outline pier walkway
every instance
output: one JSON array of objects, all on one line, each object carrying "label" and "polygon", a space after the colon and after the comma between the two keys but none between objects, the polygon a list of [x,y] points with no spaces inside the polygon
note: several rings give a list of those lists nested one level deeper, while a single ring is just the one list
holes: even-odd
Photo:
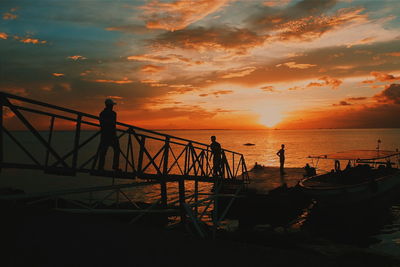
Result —
[{"label": "pier walkway", "polygon": [[[13,168],[31,170],[40,170],[47,174],[54,174],[66,176],[75,176],[80,173],[85,173],[98,176],[132,180],[130,184],[114,185],[106,188],[100,187],[81,189],[75,192],[68,191],[62,192],[46,192],[34,195],[48,198],[61,195],[104,190],[110,190],[118,195],[122,195],[130,201],[128,197],[122,192],[122,188],[158,183],[160,187],[160,199],[152,207],[160,207],[166,210],[174,203],[168,203],[167,182],[177,182],[179,187],[179,206],[182,221],[189,217],[194,221],[197,220],[198,211],[198,203],[209,201],[207,208],[218,198],[218,190],[224,184],[233,184],[238,185],[237,193],[233,195],[232,201],[241,189],[250,182],[244,157],[241,153],[222,149],[221,171],[218,177],[213,176],[213,160],[210,145],[138,127],[117,121],[117,134],[120,145],[120,164],[123,170],[115,171],[106,165],[106,170],[97,170],[100,136],[99,118],[93,115],[11,94],[0,91],[0,169]],[[198,182],[214,183],[213,195],[199,200]],[[185,183],[188,179],[194,181],[194,194],[190,196],[185,196]],[[84,210],[94,210],[93,206],[84,206]],[[193,199],[193,203],[187,203],[186,199]],[[108,164],[112,161],[108,156]],[[23,196],[13,196],[18,199]],[[137,208],[136,204],[131,204]]]}]

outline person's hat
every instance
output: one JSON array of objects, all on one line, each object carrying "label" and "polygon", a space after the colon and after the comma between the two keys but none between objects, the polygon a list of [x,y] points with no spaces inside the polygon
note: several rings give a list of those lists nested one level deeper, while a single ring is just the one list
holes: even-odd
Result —
[{"label": "person's hat", "polygon": [[105,105],[116,105],[117,104],[116,101],[115,103],[113,99],[109,98],[108,97],[105,101]]}]

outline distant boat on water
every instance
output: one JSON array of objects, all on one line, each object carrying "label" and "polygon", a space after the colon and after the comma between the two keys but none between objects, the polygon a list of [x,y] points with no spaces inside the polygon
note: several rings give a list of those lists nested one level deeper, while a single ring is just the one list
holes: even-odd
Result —
[{"label": "distant boat on water", "polygon": [[250,143],[246,143],[242,145],[249,146],[254,146],[256,144]]},{"label": "distant boat on water", "polygon": [[[299,182],[299,186],[302,192],[316,200],[319,207],[324,208],[332,208],[337,207],[342,208],[366,204],[370,200],[375,201],[400,188],[400,160],[400,153],[396,151],[362,150],[352,150],[332,154],[316,156],[309,156],[309,158],[320,160],[333,160],[335,164],[335,168],[330,172],[323,174],[306,177]],[[347,162],[347,167],[341,170],[340,164],[341,160]]]}]

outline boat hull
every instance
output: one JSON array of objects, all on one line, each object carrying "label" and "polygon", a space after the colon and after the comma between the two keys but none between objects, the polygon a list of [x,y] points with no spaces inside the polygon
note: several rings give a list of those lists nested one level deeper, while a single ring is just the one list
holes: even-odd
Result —
[{"label": "boat hull", "polygon": [[400,189],[400,171],[396,171],[395,173],[388,175],[369,181],[358,184],[333,187],[320,187],[306,186],[302,180],[299,184],[303,193],[316,200],[318,207],[322,208],[333,207],[337,207],[344,208],[356,205],[364,204],[370,200],[386,197],[390,194],[395,193]]}]

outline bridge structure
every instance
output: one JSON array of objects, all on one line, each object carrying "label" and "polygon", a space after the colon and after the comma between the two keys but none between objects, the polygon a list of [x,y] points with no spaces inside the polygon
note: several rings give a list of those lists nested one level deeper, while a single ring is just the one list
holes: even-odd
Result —
[{"label": "bridge structure", "polygon": [[[207,211],[213,213],[210,223],[215,231],[228,212],[229,208],[249,181],[244,155],[222,148],[222,160],[219,174],[215,175],[211,150],[208,144],[186,139],[124,123],[117,122],[117,134],[120,144],[120,164],[122,170],[115,171],[106,165],[105,170],[97,170],[98,163],[100,136],[100,124],[97,116],[3,92],[0,93],[0,170],[13,168],[42,171],[43,175],[50,174],[73,176],[83,173],[96,176],[113,178],[110,186],[96,186],[77,189],[19,195],[0,196],[0,199],[4,198],[17,200],[23,198],[36,199],[31,203],[51,199],[57,199],[63,196],[101,191],[108,192],[104,198],[90,203],[73,202],[77,207],[63,210],[71,212],[107,213],[124,213],[135,214],[131,222],[137,221],[144,215],[150,213],[179,214],[180,223],[192,222],[200,236],[205,236],[202,221]],[[159,199],[145,208],[141,207],[130,198],[125,190],[153,184],[159,184]],[[104,209],[103,201],[113,198],[117,204],[124,200],[132,204],[130,209]],[[170,183],[177,184],[178,197],[174,200],[170,200],[168,189]],[[222,197],[231,199],[223,211],[218,212],[218,200]],[[199,191],[199,183],[212,183],[212,191],[204,193]],[[236,188],[229,194],[222,194],[221,189],[226,185]],[[193,186],[193,194],[187,195],[187,181]],[[112,161],[109,153],[107,163]],[[126,178],[123,183],[114,183]]]}]

